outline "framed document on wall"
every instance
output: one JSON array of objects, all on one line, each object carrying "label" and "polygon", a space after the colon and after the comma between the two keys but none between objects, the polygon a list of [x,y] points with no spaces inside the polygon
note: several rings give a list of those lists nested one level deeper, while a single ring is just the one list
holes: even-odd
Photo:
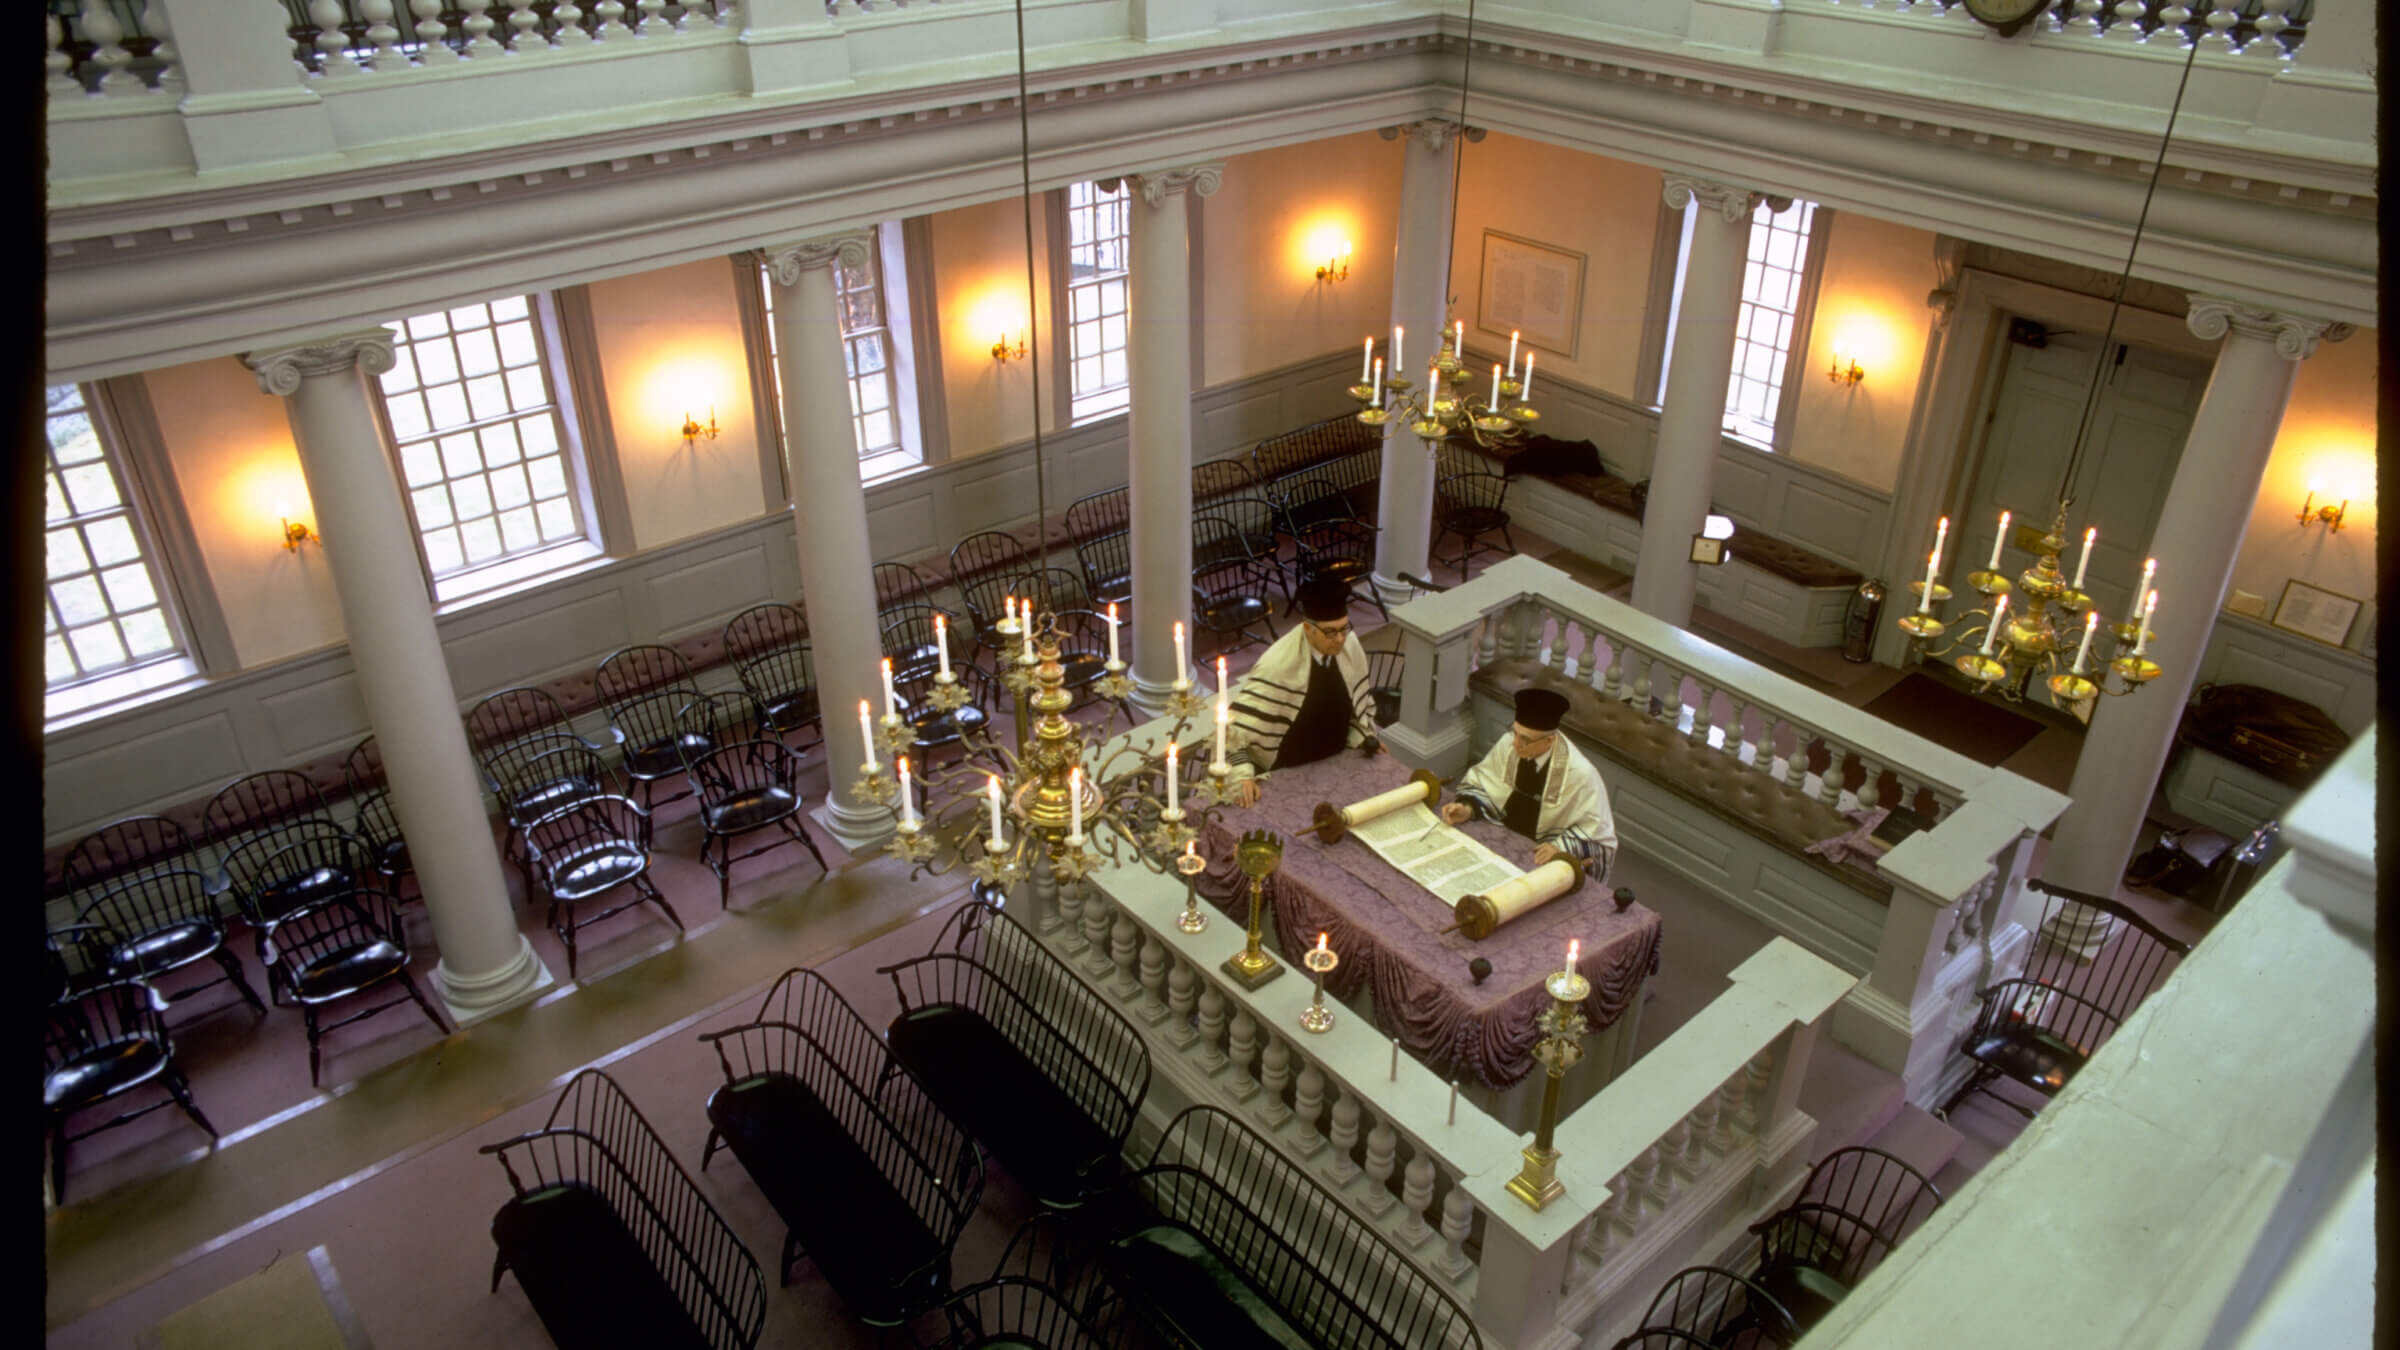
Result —
[{"label": "framed document on wall", "polygon": [[2273,626],[2336,647],[2345,647],[2363,602],[2292,579],[2287,584],[2270,620]]},{"label": "framed document on wall", "polygon": [[1514,330],[1529,345],[1570,360],[1576,356],[1587,255],[1488,229],[1484,232],[1477,326],[1481,331],[1503,340]]}]

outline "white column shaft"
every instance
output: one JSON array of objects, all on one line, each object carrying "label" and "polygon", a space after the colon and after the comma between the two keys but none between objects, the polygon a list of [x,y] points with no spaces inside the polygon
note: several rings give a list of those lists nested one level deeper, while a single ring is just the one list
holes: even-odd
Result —
[{"label": "white column shaft", "polygon": [[1144,715],[1158,715],[1173,681],[1190,673],[1175,666],[1172,624],[1185,623],[1190,657],[1199,658],[1198,634],[1191,631],[1192,399],[1188,241],[1188,191],[1214,191],[1214,166],[1128,178],[1132,190],[1128,329],[1130,398],[1128,414],[1132,584],[1132,702]]},{"label": "white column shaft", "polygon": [[[1410,371],[1386,371],[1387,378],[1406,378],[1423,385],[1425,367],[1440,349],[1447,302],[1458,150],[1455,123],[1431,121],[1403,129],[1404,163],[1394,249],[1391,324],[1411,333],[1406,350],[1415,353]],[[1433,458],[1426,443],[1395,422],[1386,424],[1378,509],[1379,538],[1372,581],[1388,602],[1397,603],[1412,593],[1398,578],[1403,573],[1427,578],[1435,478]]]}]

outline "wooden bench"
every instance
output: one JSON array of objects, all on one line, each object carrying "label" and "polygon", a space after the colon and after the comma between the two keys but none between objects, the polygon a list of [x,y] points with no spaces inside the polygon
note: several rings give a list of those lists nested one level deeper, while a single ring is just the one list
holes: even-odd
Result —
[{"label": "wooden bench", "polygon": [[806,1254],[855,1316],[873,1327],[901,1326],[948,1296],[951,1252],[979,1200],[983,1166],[970,1140],[929,1104],[912,1075],[892,1069],[880,1038],[831,985],[813,971],[794,968],[776,981],[754,1020],[700,1037],[716,1049],[726,1078],[705,1106],[711,1130],[703,1155],[703,1171],[720,1145],[730,1149],[787,1226],[778,1279],[787,1285],[796,1259]]},{"label": "wooden bench", "polygon": [[902,1009],[886,1033],[893,1059],[916,1075],[933,1101],[1043,1204],[1071,1208],[1107,1190],[1119,1178],[1122,1146],[1148,1088],[1151,1067],[1147,1049],[1136,1028],[995,904],[968,900],[946,922],[927,955],[879,969],[892,978]]},{"label": "wooden bench", "polygon": [[598,1070],[585,1070],[567,1085],[543,1128],[480,1149],[499,1158],[515,1192],[493,1217],[491,1233],[498,1248],[491,1287],[513,1270],[553,1342],[563,1350],[634,1345],[673,1350],[747,1350],[758,1343],[767,1311],[764,1282],[755,1260],[614,1081]]}]

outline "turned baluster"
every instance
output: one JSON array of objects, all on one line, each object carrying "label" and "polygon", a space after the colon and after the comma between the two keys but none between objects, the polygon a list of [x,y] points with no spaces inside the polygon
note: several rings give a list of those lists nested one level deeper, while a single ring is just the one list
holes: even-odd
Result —
[{"label": "turned baluster", "polygon": [[1738,1076],[1741,1082],[1739,1101],[1736,1111],[1737,1126],[1742,1134],[1754,1137],[1760,1134],[1765,1106],[1765,1088],[1773,1070],[1774,1061],[1772,1050],[1763,1051],[1745,1066]]},{"label": "turned baluster", "polygon": [[1162,941],[1153,935],[1137,933],[1139,980],[1142,993],[1138,1011],[1145,1021],[1156,1024],[1168,1015],[1169,1010],[1165,1000],[1165,989],[1170,956]]},{"label": "turned baluster", "polygon": [[1658,1183],[1661,1160],[1659,1147],[1654,1144],[1642,1152],[1627,1169],[1628,1188],[1626,1214],[1630,1231],[1638,1232],[1646,1216],[1664,1210],[1665,1188]]},{"label": "turned baluster", "polygon": [[511,32],[507,42],[507,51],[522,55],[537,54],[548,51],[549,43],[538,32],[539,17],[532,8],[533,0],[506,0],[510,12],[507,17]]},{"label": "turned baluster", "polygon": [[1205,1072],[1213,1076],[1228,1064],[1229,1059],[1222,1046],[1227,1027],[1226,1001],[1214,984],[1202,982],[1197,999],[1195,1020],[1198,1049],[1196,1057]]},{"label": "turned baluster", "polygon": [[[1198,975],[1186,961],[1176,958],[1170,960],[1166,979],[1167,985],[1168,1037],[1179,1048],[1188,1048],[1198,1034],[1193,1024]],[[1148,950],[1166,951],[1163,944],[1153,943]]]},{"label": "turned baluster", "polygon": [[1706,1110],[1714,1100],[1712,1094],[1682,1120],[1676,1139],[1679,1149],[1679,1167],[1688,1177],[1697,1177],[1706,1165]]},{"label": "turned baluster", "polygon": [[2204,7],[2206,32],[2198,41],[2203,54],[2232,54],[2235,50],[2232,30],[2239,20],[2242,0],[2199,0]]},{"label": "turned baluster", "polygon": [[1474,1210],[1472,1199],[1461,1185],[1453,1184],[1443,1198],[1441,1232],[1445,1249],[1436,1259],[1437,1268],[1455,1280],[1466,1273],[1472,1265],[1464,1250],[1464,1244],[1470,1232]]},{"label": "turned baluster", "polygon": [[1625,1215],[1632,1184],[1628,1172],[1621,1172],[1608,1183],[1609,1196],[1598,1208],[1584,1244],[1584,1250],[1593,1260],[1604,1265],[1622,1243],[1629,1230]]},{"label": "turned baluster", "polygon": [[1827,762],[1819,782],[1817,797],[1826,806],[1838,811],[1843,793],[1848,751],[1834,742],[1826,741]]},{"label": "turned baluster", "polygon": [[1099,903],[1096,898],[1087,898],[1082,886],[1072,883],[1059,883],[1053,889],[1054,907],[1060,918],[1060,950],[1071,955],[1084,953],[1087,943],[1082,920],[1087,903],[1097,910]]},{"label": "turned baluster", "polygon": [[1109,930],[1109,945],[1110,961],[1116,973],[1109,987],[1120,999],[1131,999],[1141,991],[1141,984],[1137,975],[1138,930],[1129,913],[1119,908],[1114,914],[1113,924]]},{"label": "turned baluster", "polygon": [[1614,671],[1603,662],[1602,651],[1605,641],[1604,635],[1595,627],[1588,634],[1589,644],[1581,660],[1581,671],[1584,683],[1605,696],[1608,691],[1608,682]]},{"label": "turned baluster", "polygon": [[672,35],[674,31],[662,18],[666,0],[637,0],[636,6],[638,13],[634,21],[636,35],[646,37],[664,34]]},{"label": "turned baluster", "polygon": [[1236,1101],[1246,1101],[1259,1090],[1259,1083],[1252,1073],[1252,1065],[1256,1055],[1257,1024],[1246,1008],[1235,1012],[1229,1028],[1228,1054],[1233,1068],[1230,1090]]},{"label": "turned baluster", "polygon": [[1653,680],[1650,713],[1654,720],[1662,721],[1672,729],[1680,730],[1685,713],[1682,689],[1684,677],[1680,669],[1663,661],[1658,664],[1664,673]]},{"label": "turned baluster", "polygon": [[1614,646],[1609,664],[1605,672],[1602,687],[1603,696],[1622,702],[1631,695],[1627,687],[1628,666],[1634,659],[1633,650],[1620,640]]},{"label": "turned baluster", "polygon": [[68,94],[80,95],[86,92],[72,74],[73,60],[63,48],[64,30],[59,19],[54,14],[45,17],[48,46],[45,58],[46,86],[53,95]]},{"label": "turned baluster", "polygon": [[1258,1114],[1271,1127],[1278,1127],[1292,1116],[1292,1108],[1284,1102],[1284,1092],[1291,1082],[1290,1049],[1285,1039],[1270,1027],[1261,1057],[1260,1081],[1262,1089],[1261,1100],[1257,1105]]},{"label": "turned baluster", "polygon": [[1335,1086],[1328,1086],[1334,1097],[1329,1114],[1328,1137],[1332,1146],[1332,1152],[1323,1169],[1337,1187],[1346,1186],[1359,1172],[1358,1164],[1352,1155],[1360,1139],[1360,1107],[1354,1095]]},{"label": "turned baluster", "polygon": [[1303,1157],[1313,1156],[1326,1143],[1316,1126],[1323,1110],[1327,1082],[1321,1069],[1314,1062],[1304,1062],[1295,1082],[1293,1116],[1296,1127],[1290,1141],[1292,1149]]},{"label": "turned baluster", "polygon": [[387,73],[409,69],[409,59],[399,46],[400,32],[392,21],[396,15],[393,0],[356,0],[359,13],[368,20],[366,39],[374,45],[366,63],[370,69],[378,73]]},{"label": "turned baluster", "polygon": [[1751,705],[1740,693],[1729,690],[1728,697],[1732,716],[1726,725],[1721,748],[1740,765],[1747,768],[1758,767],[1748,753],[1748,716]]},{"label": "turned baluster", "polygon": [[1857,809],[1861,812],[1872,811],[1880,800],[1879,780],[1882,770],[1880,763],[1872,757],[1860,753],[1858,757],[1863,773],[1861,783],[1854,795]]},{"label": "turned baluster", "polygon": [[2190,39],[2184,30],[2191,17],[2191,8],[2177,0],[2169,0],[2160,10],[2157,27],[2144,38],[2145,44],[2163,47],[2173,47],[2179,51],[2189,45]]},{"label": "turned baluster", "polygon": [[1710,733],[1712,714],[1712,704],[1715,692],[1711,684],[1695,679],[1694,683],[1697,690],[1697,698],[1692,707],[1690,738],[1698,747],[1707,748],[1711,746]]},{"label": "turned baluster", "polygon": [[1381,1218],[1397,1203],[1391,1184],[1396,1162],[1397,1134],[1386,1121],[1376,1117],[1367,1134],[1363,1171],[1369,1182],[1369,1189],[1362,1201],[1363,1206],[1371,1215]]},{"label": "turned baluster", "polygon": [[2102,0],[2073,0],[2073,12],[2063,25],[2063,31],[2079,36],[2098,36],[2101,28],[2099,14],[2102,7]]},{"label": "turned baluster", "polygon": [[1065,884],[1061,891],[1074,891],[1082,897],[1080,920],[1085,943],[1082,967],[1094,975],[1107,975],[1114,969],[1109,940],[1114,915],[1108,902],[1086,882],[1077,881]]},{"label": "turned baluster", "polygon": [[1488,615],[1477,625],[1476,650],[1476,666],[1488,667],[1496,661],[1497,641],[1497,617]]},{"label": "turned baluster", "polygon": [[1720,1154],[1729,1153],[1734,1147],[1740,1122],[1740,1107],[1747,1080],[1746,1066],[1729,1077],[1712,1096],[1716,1106],[1709,1130],[1709,1146]]},{"label": "turned baluster", "polygon": [[554,7],[552,15],[556,30],[552,41],[561,48],[574,48],[588,45],[593,39],[583,26],[584,14],[582,7],[573,0],[561,0]]},{"label": "turned baluster", "polygon": [[594,7],[599,21],[595,37],[602,40],[632,36],[631,31],[623,22],[624,5],[621,0],[600,0]]},{"label": "turned baluster", "polygon": [[1397,1226],[1397,1236],[1404,1245],[1412,1249],[1420,1248],[1435,1235],[1425,1216],[1433,1198],[1435,1168],[1429,1157],[1421,1151],[1414,1151],[1405,1166],[1401,1203],[1403,1211]]},{"label": "turned baluster", "polygon": [[444,7],[444,0],[409,0],[408,8],[414,17],[412,28],[420,45],[416,62],[428,66],[454,64],[460,58],[445,42],[449,29],[440,16]]},{"label": "turned baluster", "polygon": [[466,13],[462,25],[467,37],[466,46],[462,56],[469,60],[497,56],[504,50],[502,44],[490,36],[495,25],[488,12],[493,0],[461,0],[460,8]]},{"label": "turned baluster", "polygon": [[104,69],[94,93],[105,95],[138,92],[142,87],[140,79],[126,69],[133,56],[122,44],[126,30],[106,0],[84,0],[75,25],[82,37],[96,46],[89,59]]},{"label": "turned baluster", "polygon": [[1652,704],[1652,674],[1657,661],[1647,653],[1640,653],[1635,656],[1635,677],[1631,690],[1632,697],[1630,701],[1637,710],[1647,716]]},{"label": "turned baluster", "polygon": [[2242,56],[2283,61],[2287,55],[2278,37],[2290,24],[2285,12],[2292,7],[2294,0],[2261,0],[2261,12],[2255,20],[2256,37],[2242,48]]},{"label": "turned baluster", "polygon": [[157,64],[155,92],[179,98],[186,88],[163,0],[146,0],[139,14],[139,32],[153,40],[151,59]]},{"label": "turned baluster", "polygon": [[1557,628],[1548,648],[1545,664],[1552,673],[1562,679],[1567,677],[1569,663],[1570,631],[1570,622],[1564,615],[1556,616]]}]

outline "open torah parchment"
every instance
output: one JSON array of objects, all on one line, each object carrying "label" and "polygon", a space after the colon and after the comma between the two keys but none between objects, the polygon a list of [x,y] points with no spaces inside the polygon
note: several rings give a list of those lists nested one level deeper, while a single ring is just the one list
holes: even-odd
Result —
[{"label": "open torah parchment", "polygon": [[1520,870],[1466,833],[1443,824],[1424,802],[1416,802],[1352,826],[1349,832],[1407,877],[1421,885],[1448,905],[1454,906],[1464,896],[1486,892],[1521,874]]}]

